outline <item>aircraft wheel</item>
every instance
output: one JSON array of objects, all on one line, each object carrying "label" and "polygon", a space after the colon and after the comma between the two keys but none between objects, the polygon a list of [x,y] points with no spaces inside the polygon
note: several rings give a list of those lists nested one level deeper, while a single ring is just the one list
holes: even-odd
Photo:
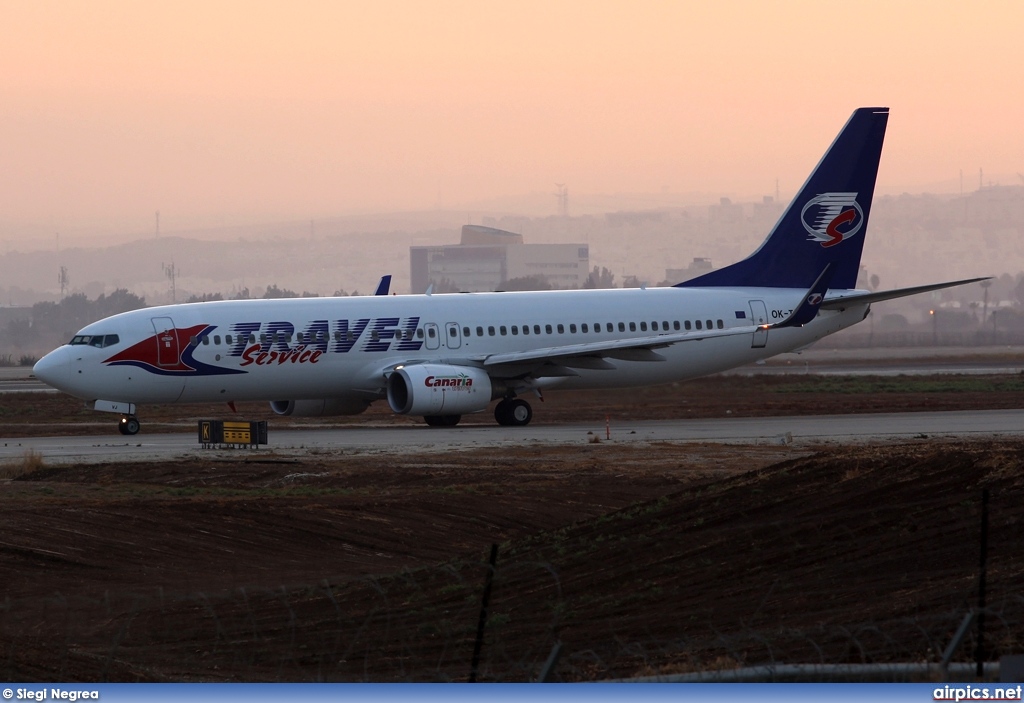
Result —
[{"label": "aircraft wheel", "polygon": [[505,399],[499,402],[494,411],[496,421],[501,425],[508,426],[525,426],[532,420],[532,409],[529,403],[521,399],[515,398],[513,399]]},{"label": "aircraft wheel", "polygon": [[509,406],[512,400],[508,399],[503,399],[495,406],[494,413],[495,420],[500,425],[509,425]]},{"label": "aircraft wheel", "polygon": [[461,415],[432,415],[430,416],[424,416],[424,419],[427,424],[432,427],[452,427],[457,425],[461,419]]},{"label": "aircraft wheel", "polygon": [[511,426],[526,426],[532,419],[532,409],[529,403],[521,399],[516,399],[511,401],[511,405],[509,415]]},{"label": "aircraft wheel", "polygon": [[137,434],[140,430],[141,426],[137,418],[129,416],[124,416],[121,420],[118,426],[119,432],[124,435],[129,435],[129,436]]}]

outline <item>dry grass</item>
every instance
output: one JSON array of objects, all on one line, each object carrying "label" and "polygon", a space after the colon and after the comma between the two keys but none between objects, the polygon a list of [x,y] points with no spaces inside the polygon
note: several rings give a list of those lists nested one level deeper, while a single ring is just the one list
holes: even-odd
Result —
[{"label": "dry grass", "polygon": [[10,480],[31,474],[46,467],[45,462],[42,454],[32,449],[27,449],[23,454],[20,461],[16,460],[5,464],[0,464],[0,479],[5,479]]}]

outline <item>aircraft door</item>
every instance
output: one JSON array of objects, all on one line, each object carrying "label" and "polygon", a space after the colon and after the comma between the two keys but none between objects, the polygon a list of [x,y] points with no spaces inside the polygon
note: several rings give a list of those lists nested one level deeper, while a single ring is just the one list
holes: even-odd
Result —
[{"label": "aircraft door", "polygon": [[180,347],[177,333],[172,319],[168,317],[151,318],[157,341],[157,362],[160,367],[170,367],[178,365],[180,361]]},{"label": "aircraft door", "polygon": [[[754,324],[759,326],[768,324],[768,318],[766,306],[763,300],[751,300],[749,303]],[[757,329],[753,334],[752,343],[751,348],[765,348],[767,341],[768,329]]]},{"label": "aircraft door", "polygon": [[424,323],[425,339],[425,345],[428,350],[435,350],[439,349],[440,343],[440,336],[437,324],[435,323]]},{"label": "aircraft door", "polygon": [[461,345],[461,335],[458,323],[454,322],[449,322],[445,324],[447,344],[448,349],[458,349]]}]

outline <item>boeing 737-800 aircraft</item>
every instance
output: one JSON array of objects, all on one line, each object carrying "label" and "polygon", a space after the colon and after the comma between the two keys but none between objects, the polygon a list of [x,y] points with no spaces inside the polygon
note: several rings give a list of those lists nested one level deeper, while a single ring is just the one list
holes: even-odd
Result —
[{"label": "boeing 737-800 aircraft", "polygon": [[483,411],[496,399],[495,418],[502,425],[526,425],[532,419],[532,407],[521,396],[557,389],[614,389],[688,379],[728,369],[803,347],[866,318],[871,303],[979,280],[972,279],[883,292],[855,290],[888,113],[888,108],[858,108],[761,246],[745,260],[671,287],[659,288],[263,300],[221,301],[156,307],[119,314],[84,327],[70,342],[46,355],[35,365],[35,375],[51,386],[88,401],[95,410],[120,413],[123,434],[138,433],[137,404],[266,400],[277,414],[303,416],[362,413],[372,402],[385,399],[395,413],[423,416],[429,425],[452,426],[465,414]]}]

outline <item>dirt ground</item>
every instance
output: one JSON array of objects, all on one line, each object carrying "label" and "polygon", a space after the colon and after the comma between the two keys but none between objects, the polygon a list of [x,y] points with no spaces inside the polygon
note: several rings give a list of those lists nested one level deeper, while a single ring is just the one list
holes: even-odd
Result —
[{"label": "dirt ground", "polygon": [[[555,680],[586,680],[785,662],[936,661],[965,613],[977,601],[982,490],[990,491],[985,652],[990,659],[1024,650],[1024,440],[919,441],[883,444],[756,446],[687,444],[532,446],[512,451],[470,450],[447,455],[306,455],[216,453],[196,461],[50,466],[31,457],[0,470],[0,678],[27,681],[463,681],[469,676],[490,545],[499,547],[477,678],[488,681],[534,680],[555,643],[563,643]],[[534,421],[573,422],[585,406],[592,413],[651,418],[1022,406],[1024,382],[1014,377],[895,384],[889,391],[861,381],[843,391],[832,381],[720,378],[635,392],[618,403],[598,395],[555,396],[538,409]],[[79,414],[77,402],[52,394],[0,395],[7,425],[31,433],[96,431],[95,414]],[[146,426],[190,430],[208,408],[154,408]],[[379,413],[342,421],[412,422]],[[974,634],[959,649],[957,660],[973,659]]]}]

